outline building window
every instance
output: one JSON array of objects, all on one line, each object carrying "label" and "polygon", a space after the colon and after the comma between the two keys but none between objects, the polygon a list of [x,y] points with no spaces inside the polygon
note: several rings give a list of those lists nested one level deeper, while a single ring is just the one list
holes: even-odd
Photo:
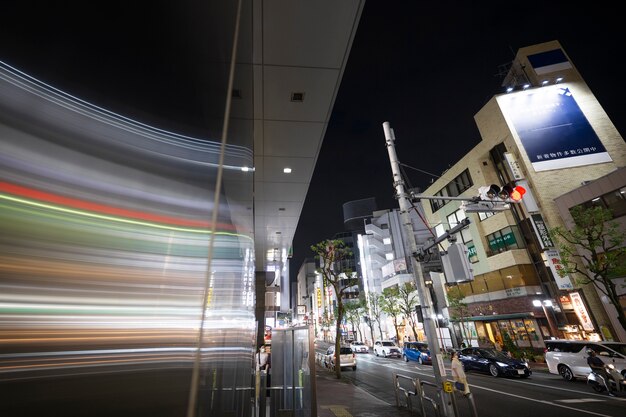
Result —
[{"label": "building window", "polygon": [[468,250],[468,258],[471,263],[475,263],[479,261],[479,259],[476,252],[476,248],[473,241],[469,241],[465,243],[465,244]]},{"label": "building window", "polygon": [[[435,196],[440,196],[444,197],[448,196],[452,197],[456,197],[460,195],[465,191],[470,188],[473,184],[470,174],[468,169],[466,169],[443,188],[436,193],[435,192]],[[431,208],[434,213],[446,204],[450,200],[430,200]]]},{"label": "building window", "polygon": [[483,221],[488,218],[496,214],[496,212],[480,212],[478,213],[480,221]]},{"label": "building window", "polygon": [[605,208],[611,210],[614,219],[626,215],[626,186],[602,195],[591,200],[581,204],[584,208],[588,208],[600,206]]},{"label": "building window", "polygon": [[508,250],[525,248],[524,240],[517,226],[508,226],[496,232],[486,236],[489,247],[488,256],[491,256]]}]

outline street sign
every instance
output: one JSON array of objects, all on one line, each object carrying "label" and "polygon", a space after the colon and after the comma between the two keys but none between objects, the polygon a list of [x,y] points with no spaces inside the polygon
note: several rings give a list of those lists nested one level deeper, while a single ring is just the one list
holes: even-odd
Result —
[{"label": "street sign", "polygon": [[493,201],[479,201],[471,203],[465,202],[461,203],[461,208],[466,212],[490,212],[503,211],[507,210],[511,207],[508,203]]}]

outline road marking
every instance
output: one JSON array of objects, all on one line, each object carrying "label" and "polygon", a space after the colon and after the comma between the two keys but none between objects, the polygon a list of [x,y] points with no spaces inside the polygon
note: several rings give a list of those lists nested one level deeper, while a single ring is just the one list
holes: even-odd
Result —
[{"label": "road marking", "polygon": [[331,405],[325,406],[321,405],[320,408],[324,409],[328,409],[337,417],[353,417],[347,410],[344,406],[336,405]]},{"label": "road marking", "polygon": [[581,413],[589,414],[604,417],[612,417],[612,416],[604,414],[578,409],[580,408],[570,407],[565,405],[559,404],[549,401],[544,400],[540,400],[515,394],[505,393],[501,391],[492,389],[485,387],[478,386],[470,384],[470,387],[478,388],[489,391],[522,399],[526,400],[540,403],[575,411]]},{"label": "road marking", "polygon": [[558,402],[569,403],[574,403],[593,402],[604,402],[604,400],[592,398],[582,398],[578,399],[572,399],[554,400]]}]

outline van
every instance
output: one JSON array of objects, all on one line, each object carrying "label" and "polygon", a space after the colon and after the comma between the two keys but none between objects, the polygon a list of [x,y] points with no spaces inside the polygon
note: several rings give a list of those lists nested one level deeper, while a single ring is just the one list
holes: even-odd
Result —
[{"label": "van", "polygon": [[587,350],[590,349],[594,350],[604,363],[612,363],[619,372],[626,377],[626,343],[601,341],[603,342],[595,342],[583,340],[546,340],[545,360],[550,373],[561,375],[565,380],[570,381],[580,378],[586,378],[590,372],[590,368],[587,363]]}]

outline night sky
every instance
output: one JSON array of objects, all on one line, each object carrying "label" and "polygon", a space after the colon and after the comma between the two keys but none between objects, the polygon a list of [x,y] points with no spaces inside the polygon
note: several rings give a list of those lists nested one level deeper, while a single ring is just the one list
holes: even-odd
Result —
[{"label": "night sky", "polygon": [[[466,1],[442,1],[438,2],[367,0],[295,236],[290,270],[293,278],[305,257],[312,257],[310,246],[343,230],[342,204],[352,200],[375,197],[380,208],[397,208],[390,166],[381,123],[389,121],[396,134],[396,148],[400,162],[416,169],[408,170],[410,186],[425,187],[478,143],[480,137],[472,117],[496,94],[502,93],[500,67],[512,61],[518,48],[558,39],[621,134],[626,137],[623,73],[624,25],[620,14],[606,2],[585,2],[586,8],[572,8],[573,2],[480,2],[479,7]],[[46,10],[32,2],[4,3],[0,28],[0,59],[65,91],[114,111],[171,130],[199,137],[203,132],[202,98],[196,91],[205,81],[196,61],[203,56],[199,34],[203,33],[201,2],[146,2],[143,8],[132,2],[100,2],[62,3],[42,2]]]}]

